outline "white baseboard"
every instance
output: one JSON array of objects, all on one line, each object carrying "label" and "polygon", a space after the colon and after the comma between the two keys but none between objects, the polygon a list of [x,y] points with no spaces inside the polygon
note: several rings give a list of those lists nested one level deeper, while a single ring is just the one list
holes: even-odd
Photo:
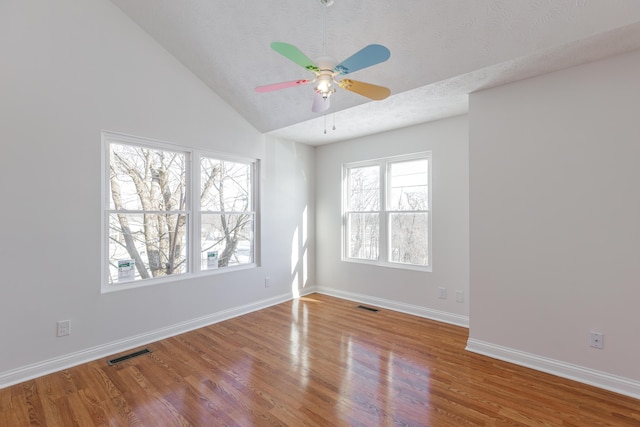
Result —
[{"label": "white baseboard", "polygon": [[640,382],[630,379],[552,359],[493,344],[470,338],[467,343],[466,350],[547,373],[601,388],[638,399],[640,399]]},{"label": "white baseboard", "polygon": [[[135,336],[97,346],[61,356],[0,373],[0,389],[22,382],[88,362],[142,346],[173,336],[249,313],[293,299],[291,292],[215,313],[183,322]],[[305,290],[300,292],[301,295],[309,292]]]},{"label": "white baseboard", "polygon": [[[88,362],[152,343],[160,340],[291,300],[293,294],[283,294],[271,298],[236,307],[146,333],[47,360],[0,373],[0,388],[4,388],[12,385]],[[465,348],[469,351],[598,387],[635,398],[640,399],[640,382],[606,373],[473,339],[469,339]],[[323,287],[309,287],[300,292],[300,296],[316,292],[361,303],[365,303],[401,312],[468,328],[469,320],[468,316],[463,316],[390,300]]]},{"label": "white baseboard", "polygon": [[367,295],[354,293],[326,287],[316,286],[315,291],[323,294],[357,302],[369,304],[384,308],[446,323],[469,328],[469,317],[442,311],[427,308],[396,301],[374,297]]}]

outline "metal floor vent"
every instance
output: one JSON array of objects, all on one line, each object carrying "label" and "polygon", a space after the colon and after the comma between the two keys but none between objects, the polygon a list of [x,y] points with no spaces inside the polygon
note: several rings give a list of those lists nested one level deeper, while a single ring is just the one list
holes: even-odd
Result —
[{"label": "metal floor vent", "polygon": [[108,363],[109,365],[113,365],[139,356],[150,353],[152,352],[147,348],[146,348],[145,349],[128,354],[114,359],[109,360]]},{"label": "metal floor vent", "polygon": [[378,312],[379,310],[375,308],[369,307],[362,305],[358,305],[357,308],[367,310],[373,312]]}]

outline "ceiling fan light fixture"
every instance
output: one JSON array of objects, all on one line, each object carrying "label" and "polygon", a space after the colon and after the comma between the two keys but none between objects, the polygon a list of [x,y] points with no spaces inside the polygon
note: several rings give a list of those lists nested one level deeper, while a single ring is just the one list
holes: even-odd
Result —
[{"label": "ceiling fan light fixture", "polygon": [[332,76],[326,74],[324,75],[320,75],[317,79],[318,83],[315,89],[316,92],[321,94],[324,99],[327,99],[331,94],[335,92],[335,88],[333,87],[332,80]]},{"label": "ceiling fan light fixture", "polygon": [[[339,63],[334,59],[326,55],[326,26],[324,21],[325,13],[323,17],[323,55],[314,62],[296,47],[288,43],[280,42],[272,42],[270,48],[307,70],[314,73],[315,78],[278,83],[256,87],[255,92],[268,92],[300,85],[314,83],[315,94],[311,110],[316,113],[322,113],[330,107],[330,97],[339,87],[369,98],[373,100],[382,100],[390,95],[390,90],[384,87],[342,78],[338,82],[337,78],[388,60],[390,56],[390,50],[380,44],[369,44],[348,58]],[[320,0],[321,4],[329,8],[335,0]]]}]

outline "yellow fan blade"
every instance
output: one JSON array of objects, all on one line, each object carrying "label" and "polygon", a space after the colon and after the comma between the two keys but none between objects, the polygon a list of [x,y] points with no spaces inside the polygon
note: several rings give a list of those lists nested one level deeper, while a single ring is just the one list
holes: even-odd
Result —
[{"label": "yellow fan blade", "polygon": [[339,82],[339,86],[344,89],[351,91],[374,100],[382,100],[386,98],[390,95],[390,89],[384,87],[362,82],[349,79],[344,79]]}]

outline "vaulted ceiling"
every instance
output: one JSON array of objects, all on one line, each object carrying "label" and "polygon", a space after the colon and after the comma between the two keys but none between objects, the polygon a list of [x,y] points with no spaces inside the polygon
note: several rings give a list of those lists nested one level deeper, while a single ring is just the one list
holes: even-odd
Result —
[{"label": "vaulted ceiling", "polygon": [[[468,94],[474,91],[595,60],[640,48],[640,0],[337,0],[328,8],[319,0],[110,0],[260,131],[311,145],[328,143],[465,113],[468,107]],[[256,93],[254,87],[273,83],[310,78],[314,75],[272,50],[269,43],[277,41],[293,44],[313,60],[321,56],[326,33],[326,53],[340,62],[368,44],[382,44],[391,50],[389,61],[353,73],[350,78],[389,87],[392,95],[384,101],[375,101],[340,89],[331,97],[331,108],[321,116],[310,111],[314,94],[312,85],[294,87],[268,93]]]}]

